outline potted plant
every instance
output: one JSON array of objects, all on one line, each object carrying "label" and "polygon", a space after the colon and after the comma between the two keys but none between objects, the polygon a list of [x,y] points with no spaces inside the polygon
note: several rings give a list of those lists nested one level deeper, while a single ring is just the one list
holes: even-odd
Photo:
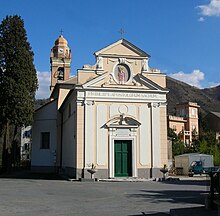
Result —
[{"label": "potted plant", "polygon": [[91,174],[91,180],[93,177],[94,173],[98,172],[97,171],[96,166],[93,162],[90,166],[90,168],[86,170]]}]

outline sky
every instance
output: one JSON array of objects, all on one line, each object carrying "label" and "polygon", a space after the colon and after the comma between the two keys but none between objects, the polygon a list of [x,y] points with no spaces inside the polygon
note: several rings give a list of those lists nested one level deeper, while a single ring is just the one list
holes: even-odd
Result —
[{"label": "sky", "polygon": [[158,68],[167,75],[199,88],[204,88],[213,87],[220,84],[220,0],[107,0],[64,0],[60,1],[56,0],[0,0],[0,18],[1,22],[7,15],[20,15],[24,21],[28,39],[35,55],[34,62],[37,72],[39,84],[39,88],[36,95],[36,99],[48,98],[50,94],[49,88],[50,84],[50,51],[54,44],[55,40],[59,37],[61,29],[63,30],[63,35],[67,40],[72,52],[71,76],[77,74],[77,69],[81,69],[84,64],[95,64],[95,58],[93,53],[110,44],[115,42],[121,38],[119,31],[120,27],[124,29],[123,39],[124,38],[151,55],[149,66],[153,68]]}]

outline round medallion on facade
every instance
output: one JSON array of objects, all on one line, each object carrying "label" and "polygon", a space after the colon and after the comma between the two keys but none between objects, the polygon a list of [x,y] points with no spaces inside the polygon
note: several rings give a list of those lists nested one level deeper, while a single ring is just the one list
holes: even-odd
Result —
[{"label": "round medallion on facade", "polygon": [[114,76],[118,83],[121,84],[125,84],[130,78],[130,68],[125,64],[118,64],[115,68],[114,72]]},{"label": "round medallion on facade", "polygon": [[119,106],[118,110],[120,114],[126,114],[128,111],[128,107],[126,105],[123,105]]}]

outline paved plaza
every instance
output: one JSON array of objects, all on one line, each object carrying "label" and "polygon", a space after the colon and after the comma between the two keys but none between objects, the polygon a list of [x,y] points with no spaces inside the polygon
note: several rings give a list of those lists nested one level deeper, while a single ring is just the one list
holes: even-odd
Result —
[{"label": "paved plaza", "polygon": [[204,197],[207,192],[208,188],[206,181],[198,180],[194,181],[185,179],[187,180],[160,182],[149,181],[141,182],[84,182],[60,180],[24,179],[0,178],[0,216],[7,216],[71,216],[75,215],[78,216],[82,215],[87,216],[112,216],[116,215],[137,216],[145,215],[162,216],[168,215],[170,208],[179,208],[198,207],[204,204]]}]

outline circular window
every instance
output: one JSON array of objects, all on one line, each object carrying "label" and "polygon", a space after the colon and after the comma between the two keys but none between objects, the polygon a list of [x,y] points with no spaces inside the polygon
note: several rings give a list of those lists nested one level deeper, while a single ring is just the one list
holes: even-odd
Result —
[{"label": "circular window", "polygon": [[124,64],[118,64],[115,68],[114,72],[114,76],[117,81],[119,84],[123,84],[127,82],[130,78],[130,70],[128,66]]}]

